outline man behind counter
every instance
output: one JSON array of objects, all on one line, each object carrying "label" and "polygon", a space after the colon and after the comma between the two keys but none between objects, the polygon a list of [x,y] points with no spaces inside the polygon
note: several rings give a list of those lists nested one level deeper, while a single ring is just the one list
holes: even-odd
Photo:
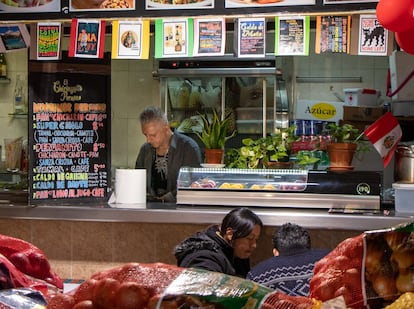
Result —
[{"label": "man behind counter", "polygon": [[177,180],[179,171],[182,166],[196,167],[200,167],[201,159],[201,152],[199,147],[193,139],[185,135],[171,131],[167,117],[160,108],[151,106],[146,108],[140,115],[141,129],[146,138],[147,142],[141,146],[136,162],[135,168],[145,168],[147,172],[147,201],[176,202]]}]

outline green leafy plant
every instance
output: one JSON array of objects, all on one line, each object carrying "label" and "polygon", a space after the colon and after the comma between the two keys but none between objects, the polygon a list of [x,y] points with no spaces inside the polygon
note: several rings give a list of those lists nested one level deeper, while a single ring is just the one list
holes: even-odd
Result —
[{"label": "green leafy plant", "polygon": [[195,132],[200,139],[204,145],[206,149],[224,149],[225,143],[227,140],[235,136],[237,132],[234,130],[230,133],[228,133],[231,119],[230,118],[230,113],[226,114],[225,118],[221,120],[218,114],[214,109],[213,114],[210,119],[207,114],[200,114],[203,124],[203,128],[201,132]]},{"label": "green leafy plant", "polygon": [[314,153],[314,151],[308,150],[300,150],[302,151],[298,151],[296,155],[296,164],[301,168],[303,168],[307,166],[311,166],[313,167],[316,163],[320,161],[320,158],[316,157]]},{"label": "green leafy plant", "polygon": [[248,138],[242,140],[243,147],[237,148],[232,148],[226,153],[225,160],[226,166],[230,168],[248,168],[252,169],[256,168],[260,168],[268,162],[285,162],[289,160],[289,154],[292,142],[297,139],[294,135],[295,125],[288,128],[280,129],[278,133],[271,134],[267,136],[256,139]]},{"label": "green leafy plant", "polygon": [[368,151],[369,149],[366,142],[363,140],[364,132],[363,132],[351,124],[346,123],[342,124],[333,123],[329,123],[325,133],[331,137],[331,143],[355,143],[358,145],[357,152]]}]

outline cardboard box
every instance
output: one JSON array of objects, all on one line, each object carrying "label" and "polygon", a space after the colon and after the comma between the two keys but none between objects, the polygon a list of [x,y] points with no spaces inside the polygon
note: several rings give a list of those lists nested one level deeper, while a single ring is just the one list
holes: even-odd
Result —
[{"label": "cardboard box", "polygon": [[374,122],[375,121],[384,114],[384,108],[382,107],[374,107],[352,106],[343,106],[343,120],[354,121]]},{"label": "cardboard box", "polygon": [[309,120],[319,120],[333,122],[337,122],[342,119],[344,102],[333,102],[318,100],[298,100],[295,106],[295,112],[294,119]]},{"label": "cardboard box", "polygon": [[[411,72],[414,66],[414,57],[410,54],[406,53],[402,51],[394,51],[389,58],[389,62],[391,85],[392,91],[395,91],[405,80]],[[392,97],[392,101],[414,101],[414,80],[412,77],[399,92]]]},{"label": "cardboard box", "polygon": [[345,99],[345,105],[354,106],[378,106],[378,100],[380,96],[381,92],[379,90],[363,88],[346,88],[348,89],[344,89]]}]

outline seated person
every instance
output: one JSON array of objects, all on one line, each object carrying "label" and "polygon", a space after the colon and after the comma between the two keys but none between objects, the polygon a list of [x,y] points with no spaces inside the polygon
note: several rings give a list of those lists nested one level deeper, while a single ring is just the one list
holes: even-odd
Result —
[{"label": "seated person", "polygon": [[184,240],[175,247],[174,254],[177,260],[177,265],[181,267],[193,267],[245,278],[250,268],[250,262],[249,257],[256,248],[256,243],[260,235],[263,225],[261,220],[257,215],[247,208],[235,208],[228,213],[223,219],[221,225],[214,225],[210,227],[205,231],[199,232]]},{"label": "seated person", "polygon": [[290,223],[286,223],[276,230],[273,237],[273,257],[267,260],[261,262],[251,269],[246,278],[291,296],[309,296],[309,284],[310,280],[313,276],[314,263],[323,258],[330,251],[325,249],[311,249],[311,241],[309,233],[299,225]]}]

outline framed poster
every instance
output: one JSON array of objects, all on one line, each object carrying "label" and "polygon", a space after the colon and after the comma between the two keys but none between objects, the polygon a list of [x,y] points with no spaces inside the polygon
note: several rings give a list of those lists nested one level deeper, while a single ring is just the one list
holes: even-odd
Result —
[{"label": "framed poster", "polygon": [[[145,0],[145,8],[148,10],[171,10],[194,9],[210,9],[214,8],[214,2],[219,0],[206,0],[190,1],[190,3],[187,1],[164,0]],[[78,0],[81,1],[83,0]]]},{"label": "framed poster", "polygon": [[7,24],[3,25],[0,25],[0,52],[6,52],[19,50],[26,49],[30,46],[30,35],[25,25],[23,24]]},{"label": "framed poster", "polygon": [[224,0],[225,2],[225,8],[243,8],[262,7],[285,6],[311,5],[315,5],[316,4],[316,0],[252,0],[248,1],[242,0]]},{"label": "framed poster", "polygon": [[235,50],[237,57],[243,58],[256,57],[265,57],[265,47],[266,23],[265,18],[240,18],[236,23],[235,31],[236,37],[235,44],[236,42]]},{"label": "framed poster", "polygon": [[155,57],[158,58],[181,57],[187,57],[192,55],[192,48],[190,51],[190,46],[192,46],[193,34],[193,19],[159,19],[155,21]]},{"label": "framed poster", "polygon": [[309,55],[309,44],[310,22],[310,16],[298,17],[284,17],[275,17],[275,55]]},{"label": "framed poster", "polygon": [[323,4],[338,4],[355,3],[370,3],[377,2],[380,0],[323,0]]},{"label": "framed poster", "polygon": [[51,12],[61,12],[61,0],[34,0],[30,1],[8,0],[2,0],[0,3],[0,13],[28,13]]},{"label": "framed poster", "polygon": [[135,10],[135,0],[105,0],[101,1],[89,0],[69,0],[69,11],[103,11],[101,10],[109,11],[107,10],[114,11]]},{"label": "framed poster", "polygon": [[112,21],[112,52],[111,54],[113,59],[148,59],[149,55],[149,21]]},{"label": "framed poster", "polygon": [[72,23],[70,36],[69,57],[92,58],[102,58],[104,46],[105,24],[105,20],[88,20],[72,19]]},{"label": "framed poster", "polygon": [[389,54],[388,47],[388,30],[383,27],[379,22],[376,15],[360,15],[359,22],[359,29],[358,52],[359,55],[370,55],[385,56]]},{"label": "framed poster", "polygon": [[224,18],[218,18],[214,19],[194,19],[194,47],[193,56],[213,56],[224,55],[225,49],[226,27],[226,23]]},{"label": "framed poster", "polygon": [[32,41],[32,46],[37,45],[35,50],[36,54],[33,58],[37,60],[56,60],[60,59],[60,51],[62,30],[62,26],[60,22],[48,22],[44,23],[38,23],[36,27],[36,34],[35,41]]}]

